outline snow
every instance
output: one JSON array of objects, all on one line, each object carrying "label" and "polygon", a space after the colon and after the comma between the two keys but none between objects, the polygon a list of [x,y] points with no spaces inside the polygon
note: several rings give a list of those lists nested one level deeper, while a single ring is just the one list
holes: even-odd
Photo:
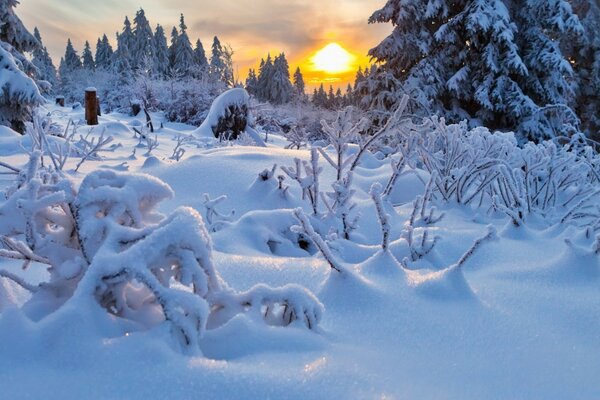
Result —
[{"label": "snow", "polygon": [[[405,233],[416,196],[425,195],[429,173],[423,170],[400,176],[388,201],[374,200],[393,172],[388,159],[365,156],[353,172],[354,201],[361,216],[352,241],[328,239],[329,253],[348,273],[338,274],[315,248],[301,248],[297,226],[304,220],[326,239],[325,223],[309,216],[313,211],[296,182],[286,178],[287,191],[277,187],[281,168],[265,181],[258,174],[274,165],[292,167],[295,159],[311,162],[311,150],[284,150],[282,139],[275,134],[265,147],[220,144],[212,135],[200,137],[194,127],[168,123],[156,132],[160,144],[149,157],[130,128],[134,119],[117,113],[100,116],[100,124],[119,146],[101,154],[102,159],[88,161],[74,174],[77,159],[69,160],[64,168],[80,192],[94,183],[114,182],[104,189],[104,201],[117,198],[134,208],[134,203],[155,204],[167,220],[154,213],[140,216],[152,223],[152,239],[113,255],[106,249],[93,268],[105,272],[129,262],[137,268],[174,242],[193,247],[235,294],[229,301],[261,303],[248,312],[213,319],[199,341],[200,354],[181,354],[174,345],[168,324],[157,324],[143,331],[133,322],[125,334],[113,315],[102,311],[92,296],[84,295],[95,288],[93,279],[83,281],[75,300],[65,303],[61,311],[36,321],[18,307],[29,299],[22,289],[0,277],[0,388],[11,399],[40,398],[192,398],[200,395],[209,398],[455,398],[466,399],[499,398],[532,399],[594,398],[600,391],[598,372],[600,368],[600,265],[594,249],[595,239],[573,224],[555,224],[548,218],[530,216],[525,224],[517,228],[506,215],[470,205],[435,201],[436,214],[445,213],[443,220],[427,226],[418,213],[412,230],[418,240],[425,229],[441,239],[429,254],[413,262]],[[318,322],[317,330],[306,329],[301,319],[284,328],[272,314],[264,321],[262,304],[284,302],[280,289],[270,291],[266,285],[283,289],[294,304],[296,314],[307,312],[311,325]],[[20,143],[27,139],[0,130],[2,160],[22,168],[28,160]],[[227,195],[213,206],[224,216],[233,215],[210,232],[201,232],[202,247],[193,232],[206,212],[204,192],[211,201]],[[23,272],[15,260],[0,259],[0,270],[12,271],[36,284],[47,279],[48,272],[36,262]],[[329,190],[337,174],[323,156],[319,159],[321,190]],[[192,136],[182,161],[170,160],[177,134]],[[381,250],[382,232],[378,216],[386,215],[390,234],[389,251]],[[485,237],[495,229],[496,237],[485,240],[461,266],[455,266],[476,240]],[[69,118],[81,119],[82,111],[67,111],[56,120],[63,127]],[[72,264],[62,271],[71,276],[78,271]],[[494,145],[501,148],[509,138],[498,137]],[[90,238],[97,238],[97,227],[90,229]],[[13,183],[2,177],[2,189]],[[334,148],[322,148],[333,158]],[[96,128],[90,135],[99,136],[102,129]]]}]

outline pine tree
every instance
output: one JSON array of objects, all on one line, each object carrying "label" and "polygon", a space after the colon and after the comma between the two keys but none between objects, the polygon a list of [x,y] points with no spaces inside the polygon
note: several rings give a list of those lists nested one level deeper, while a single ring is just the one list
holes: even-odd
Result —
[{"label": "pine tree", "polygon": [[44,102],[36,83],[26,74],[35,73],[36,67],[26,59],[22,52],[38,50],[41,45],[36,39],[25,27],[14,11],[17,2],[13,0],[0,0],[0,68],[2,79],[0,79],[0,92],[4,94],[0,98],[0,124],[8,126],[19,132],[23,132],[25,121],[30,120],[34,108]]},{"label": "pine tree", "polygon": [[73,46],[70,37],[67,42],[64,58],[64,68],[65,66],[64,72],[70,73],[82,68],[82,63],[80,58]]},{"label": "pine tree", "polygon": [[575,33],[581,29],[566,0],[527,0],[510,2],[499,0],[430,1],[426,0],[389,0],[384,7],[373,14],[369,22],[393,23],[393,33],[368,53],[378,65],[369,71],[367,79],[354,88],[369,103],[364,105],[385,110],[393,109],[401,96],[407,93],[413,97],[412,108],[424,113],[438,112],[451,121],[466,119],[483,122],[494,129],[516,129],[521,138],[539,140],[576,130],[577,119],[569,117],[560,121],[547,117],[546,110],[561,109],[564,115],[573,115],[569,107],[573,97],[573,73],[560,48],[567,32]]},{"label": "pine tree", "polygon": [[532,113],[525,113],[519,124],[519,131],[527,139],[536,141],[550,139],[556,136],[568,136],[578,131],[580,121],[570,107],[575,103],[575,78],[573,69],[561,49],[566,39],[583,33],[583,28],[568,2],[564,0],[530,0],[514,11],[514,19],[519,27],[519,40],[522,56],[528,71],[527,75],[522,81],[522,88],[536,105]]},{"label": "pine tree", "polygon": [[250,95],[255,96],[257,95],[258,83],[258,79],[255,70],[251,68],[248,73],[248,77],[246,78],[245,87],[246,90]]},{"label": "pine tree", "polygon": [[90,45],[88,41],[86,41],[84,47],[84,49],[82,55],[82,64],[83,68],[89,71],[91,71],[95,70],[96,65],[95,64],[93,56]]},{"label": "pine tree", "polygon": [[136,13],[134,20],[133,35],[133,41],[131,49],[132,63],[132,68],[137,69],[143,65],[151,64],[154,67],[155,62],[154,57],[154,42],[153,33],[150,24],[145,15],[145,11],[141,8]]},{"label": "pine tree", "polygon": [[577,83],[577,111],[582,121],[582,130],[590,137],[596,141],[600,140],[600,94],[600,4],[593,0],[573,0],[573,10],[578,15],[584,30],[580,41],[572,40],[569,52],[569,60],[575,70]]},{"label": "pine tree", "polygon": [[269,99],[274,104],[283,104],[288,102],[292,99],[294,92],[293,86],[290,80],[289,65],[284,53],[282,53],[274,59],[272,82]]},{"label": "pine tree", "polygon": [[180,17],[179,33],[177,41],[175,56],[175,62],[174,67],[179,73],[185,76],[192,76],[195,69],[195,61],[194,52],[192,48],[191,43],[187,34],[187,27],[185,24],[183,13]]},{"label": "pine tree", "polygon": [[96,66],[97,69],[108,70],[111,68],[114,56],[112,47],[110,43],[106,34],[104,34],[102,38],[99,38],[97,43],[95,56]]},{"label": "pine tree", "polygon": [[315,90],[312,101],[315,106],[317,107],[326,108],[327,106],[327,94],[324,88],[324,86],[322,82],[317,90]]},{"label": "pine tree", "polygon": [[225,65],[223,57],[223,49],[221,44],[217,36],[214,36],[213,43],[211,49],[211,58],[210,62],[209,71],[210,75],[215,82],[223,81],[225,69]]},{"label": "pine tree", "polygon": [[118,45],[115,53],[114,68],[121,74],[129,74],[132,67],[133,63],[132,52],[134,49],[134,36],[129,19],[126,16],[122,32],[116,36]]},{"label": "pine tree", "polygon": [[161,25],[157,25],[154,35],[154,50],[155,72],[159,77],[166,77],[169,71],[170,64],[169,59],[169,50],[167,45],[167,41],[163,27]]},{"label": "pine tree", "polygon": [[34,27],[34,36],[40,45],[41,46],[33,50],[32,55],[32,63],[37,69],[36,78],[47,82],[54,87],[57,81],[57,71],[47,50],[43,45],[40,33],[37,27]]},{"label": "pine tree", "polygon": [[269,101],[270,97],[271,89],[273,78],[274,69],[272,59],[269,53],[266,60],[262,59],[260,64],[256,94],[257,98],[261,101]]},{"label": "pine tree", "polygon": [[169,63],[170,69],[175,69],[176,56],[177,50],[179,34],[177,28],[173,26],[171,33],[170,45],[169,50]]},{"label": "pine tree", "polygon": [[194,57],[196,65],[198,72],[198,77],[200,77],[207,72],[209,67],[208,62],[205,51],[201,42],[198,38],[195,45],[194,53]]},{"label": "pine tree", "polygon": [[297,67],[293,77],[293,84],[297,95],[302,99],[305,97],[305,84],[303,76],[299,67]]}]

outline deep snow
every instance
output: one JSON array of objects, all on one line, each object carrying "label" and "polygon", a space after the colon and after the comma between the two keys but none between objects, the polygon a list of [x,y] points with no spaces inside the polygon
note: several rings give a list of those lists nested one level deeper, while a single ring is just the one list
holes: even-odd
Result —
[{"label": "deep snow", "polygon": [[[228,197],[217,208],[224,214],[236,211],[213,235],[215,268],[236,290],[246,290],[260,282],[273,285],[299,284],[314,292],[326,308],[318,331],[291,326],[286,328],[255,324],[248,316],[239,315],[220,328],[209,331],[201,341],[203,356],[191,357],[174,352],[162,339],[168,334],[164,326],[122,337],[111,330],[110,318],[99,319],[74,308],[34,323],[8,302],[22,303],[27,295],[0,277],[0,392],[3,398],[91,398],[243,398],[554,399],[590,399],[600,397],[600,265],[589,240],[571,225],[547,227],[542,220],[517,229],[505,218],[487,216],[483,211],[466,207],[436,204],[447,216],[431,229],[442,238],[432,253],[403,271],[397,261],[406,256],[406,244],[399,236],[415,196],[423,193],[424,185],[414,174],[401,177],[392,198],[397,214],[392,220],[390,254],[379,252],[380,231],[369,191],[373,182],[385,183],[391,171],[388,163],[369,156],[355,172],[356,201],[362,214],[353,243],[339,240],[331,244],[336,255],[353,274],[340,278],[321,258],[296,247],[288,229],[293,224],[292,209],[301,206],[309,213],[309,204],[300,200],[300,190],[288,179],[289,196],[283,197],[274,182],[258,180],[258,173],[275,165],[292,165],[294,156],[309,160],[309,150],[284,150],[285,139],[269,134],[268,148],[221,144],[209,137],[189,141],[180,163],[170,159],[177,135],[192,135],[194,127],[167,124],[157,132],[159,147],[147,158],[136,140],[130,128],[141,124],[121,114],[100,117],[101,126],[94,129],[93,136],[104,127],[119,146],[99,161],[87,161],[74,176],[78,181],[98,167],[150,174],[168,183],[176,195],[160,207],[166,213],[187,205],[204,214],[203,195]],[[0,160],[20,165],[26,162],[20,143],[26,139],[0,131]],[[496,238],[483,244],[460,270],[447,271],[476,240],[486,234],[489,224],[497,229]],[[55,120],[64,126],[68,118],[82,118],[82,111],[54,110]],[[46,275],[41,266],[34,265],[24,274],[36,283]],[[322,188],[328,187],[335,175],[322,158],[324,170]],[[0,269],[16,271],[20,265],[0,258]],[[0,175],[0,184],[7,187],[9,179]]]}]

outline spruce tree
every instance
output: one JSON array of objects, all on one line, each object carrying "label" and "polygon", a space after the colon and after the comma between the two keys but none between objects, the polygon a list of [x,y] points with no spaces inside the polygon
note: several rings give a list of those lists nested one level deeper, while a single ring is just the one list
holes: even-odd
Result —
[{"label": "spruce tree", "polygon": [[223,48],[217,36],[214,36],[213,43],[211,49],[211,56],[209,70],[210,75],[212,79],[216,82],[223,81],[225,69],[225,65],[223,55]]},{"label": "spruce tree", "polygon": [[[566,0],[524,0],[520,1],[488,0],[432,1],[424,0],[389,0],[384,7],[373,14],[369,22],[391,23],[394,27],[393,32],[369,53],[377,65],[368,71],[367,78],[354,88],[368,101],[364,105],[390,111],[404,94],[412,95],[412,112],[418,111],[424,114],[439,113],[451,121],[466,119],[483,123],[495,129],[515,129],[523,140],[543,140],[559,134],[572,133],[577,129],[577,119],[570,110],[573,99],[573,72],[561,51],[561,44],[568,33],[576,34],[580,29],[578,21]],[[565,118],[548,117],[547,110],[560,109]]]},{"label": "spruce tree", "polygon": [[64,58],[64,68],[65,66],[64,72],[70,73],[78,70],[82,68],[82,63],[80,58],[73,46],[70,37],[67,42]]},{"label": "spruce tree", "polygon": [[197,72],[197,77],[201,77],[203,75],[207,72],[209,67],[208,62],[205,51],[201,42],[198,38],[195,45],[194,54],[194,58],[196,66]]},{"label": "spruce tree", "polygon": [[191,43],[187,34],[187,27],[185,24],[183,13],[180,17],[179,33],[177,41],[175,56],[175,62],[174,67],[179,73],[185,76],[192,76],[195,69],[195,61],[194,52],[192,48]]},{"label": "spruce tree", "polygon": [[32,51],[32,59],[31,61],[37,69],[36,78],[47,82],[54,87],[57,81],[57,72],[52,60],[47,50],[43,45],[40,33],[36,26],[34,29],[34,36],[40,45]]},{"label": "spruce tree", "polygon": [[11,127],[18,132],[23,132],[25,122],[31,119],[34,108],[44,101],[35,82],[29,77],[27,73],[35,73],[36,68],[22,53],[39,49],[40,44],[36,39],[25,27],[14,11],[17,2],[13,0],[0,0],[0,68],[2,79],[0,79],[0,92],[4,94],[0,99],[0,124]]},{"label": "spruce tree", "polygon": [[258,79],[256,73],[254,69],[249,69],[248,76],[245,83],[245,88],[248,93],[253,96],[257,96],[258,83]]},{"label": "spruce tree", "polygon": [[305,97],[305,84],[303,76],[299,67],[297,67],[293,77],[293,82],[296,93],[301,99]]},{"label": "spruce tree", "polygon": [[160,77],[166,77],[169,71],[170,64],[169,59],[169,50],[167,45],[167,41],[163,27],[161,25],[157,25],[154,35],[154,51],[155,73]]},{"label": "spruce tree", "polygon": [[145,64],[149,64],[154,67],[155,62],[154,57],[154,42],[153,33],[150,24],[145,15],[145,11],[141,8],[136,13],[133,25],[133,41],[131,49],[132,63],[132,68],[137,69]]},{"label": "spruce tree", "polygon": [[111,45],[106,34],[104,34],[102,38],[98,39],[95,56],[96,68],[103,70],[109,70],[112,65],[114,55],[113,54],[113,50]]},{"label": "spruce tree", "polygon": [[273,79],[272,80],[274,71],[272,59],[269,53],[266,60],[262,59],[260,64],[258,78],[257,89],[256,94],[257,98],[261,101],[269,101],[270,99],[271,88]]},{"label": "spruce tree", "polygon": [[173,26],[171,33],[170,43],[169,50],[169,63],[170,69],[175,69],[176,56],[177,50],[179,34],[177,28]]},{"label": "spruce tree", "polygon": [[83,68],[89,71],[93,71],[96,67],[91,49],[90,45],[88,41],[86,41],[84,47],[84,49],[82,55],[82,64]]},{"label": "spruce tree", "polygon": [[133,64],[132,52],[134,49],[134,36],[129,19],[126,16],[122,32],[117,35],[117,50],[115,53],[115,57],[114,68],[120,73],[125,73],[125,69],[131,69]]},{"label": "spruce tree", "polygon": [[274,104],[283,104],[289,102],[292,98],[294,93],[294,89],[290,80],[289,65],[284,53],[282,53],[274,59],[272,82],[269,99]]}]

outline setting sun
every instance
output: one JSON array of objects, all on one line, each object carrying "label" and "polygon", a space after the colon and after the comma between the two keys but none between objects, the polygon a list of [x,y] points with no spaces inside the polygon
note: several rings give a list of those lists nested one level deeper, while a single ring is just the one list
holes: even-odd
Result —
[{"label": "setting sun", "polygon": [[325,72],[329,74],[341,74],[350,71],[354,68],[354,64],[356,60],[356,56],[344,49],[343,47],[336,43],[331,43],[318,51],[310,58],[313,70]]}]

